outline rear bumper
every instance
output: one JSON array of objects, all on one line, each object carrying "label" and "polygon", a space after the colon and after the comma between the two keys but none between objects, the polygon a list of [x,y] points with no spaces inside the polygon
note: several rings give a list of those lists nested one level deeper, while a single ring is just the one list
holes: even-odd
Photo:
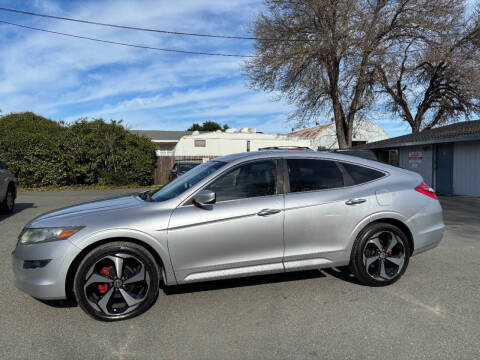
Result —
[{"label": "rear bumper", "polygon": [[431,249],[435,248],[439,244],[443,237],[444,226],[437,229],[432,230],[427,233],[424,233],[420,239],[416,239],[415,244],[415,248],[412,255],[413,256],[417,255]]},{"label": "rear bumper", "polygon": [[414,236],[414,250],[412,255],[416,255],[436,247],[440,242],[442,240],[445,227],[443,220],[443,213],[439,201],[432,201],[431,203],[418,213],[411,219],[411,225],[415,230],[413,234]]},{"label": "rear bumper", "polygon": [[[14,283],[17,288],[38,299],[49,300],[66,299],[65,283],[68,270],[71,260],[81,251],[68,241],[56,241],[54,242],[44,243],[29,245],[18,245],[12,254],[12,264],[14,276]],[[50,260],[47,265],[33,269],[25,269],[24,264],[25,260]]]}]

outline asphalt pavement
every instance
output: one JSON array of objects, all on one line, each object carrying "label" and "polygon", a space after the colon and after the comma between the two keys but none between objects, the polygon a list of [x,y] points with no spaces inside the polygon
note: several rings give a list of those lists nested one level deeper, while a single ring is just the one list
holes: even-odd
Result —
[{"label": "asphalt pavement", "polygon": [[0,215],[0,305],[0,358],[6,359],[314,359],[480,359],[480,199],[461,197],[442,198],[447,226],[442,243],[435,249],[412,258],[405,276],[392,286],[375,288],[360,285],[347,273],[336,270],[312,271],[179,286],[162,290],[155,305],[140,317],[125,322],[107,323],[95,321],[82,312],[80,308],[63,302],[43,303],[14,288],[10,254],[24,225],[35,216],[50,210],[85,201],[129,193],[133,190],[81,191],[19,193],[15,214],[7,217]]}]

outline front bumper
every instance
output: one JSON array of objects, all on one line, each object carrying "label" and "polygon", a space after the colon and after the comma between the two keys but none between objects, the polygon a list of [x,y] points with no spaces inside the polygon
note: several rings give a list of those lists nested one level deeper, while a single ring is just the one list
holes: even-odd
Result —
[{"label": "front bumper", "polygon": [[[15,286],[33,297],[45,300],[66,299],[65,282],[69,266],[75,257],[82,251],[67,240],[63,241],[57,241],[27,245],[17,245],[12,255],[12,262]],[[33,269],[25,269],[23,266],[25,260],[47,260],[51,260],[47,265]]]}]

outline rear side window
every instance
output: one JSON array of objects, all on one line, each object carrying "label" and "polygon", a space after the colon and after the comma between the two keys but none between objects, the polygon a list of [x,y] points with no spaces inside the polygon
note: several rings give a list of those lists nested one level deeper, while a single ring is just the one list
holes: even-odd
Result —
[{"label": "rear side window", "polygon": [[287,162],[290,186],[290,192],[301,192],[344,187],[344,179],[342,173],[335,162],[326,160],[306,159],[288,159]]},{"label": "rear side window", "polygon": [[353,180],[355,185],[364,183],[378,179],[386,175],[382,172],[361,166],[347,163],[341,163],[342,165]]}]

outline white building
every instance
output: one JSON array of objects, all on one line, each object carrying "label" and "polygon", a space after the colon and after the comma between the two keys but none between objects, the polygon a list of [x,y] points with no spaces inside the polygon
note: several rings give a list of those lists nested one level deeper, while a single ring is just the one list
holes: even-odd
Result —
[{"label": "white building", "polygon": [[132,130],[135,134],[147,136],[156,144],[157,148],[156,152],[157,156],[177,156],[200,157],[213,157],[248,151],[256,151],[260,148],[278,146],[294,146],[311,147],[311,143],[310,139],[296,136],[286,135],[280,135],[257,133],[255,128],[244,128],[239,131],[235,129],[229,129],[226,131],[208,132],[141,130]]},{"label": "white building", "polygon": [[173,152],[174,156],[199,156],[203,155],[216,156],[221,156],[239,152],[256,151],[260,148],[278,146],[294,146],[311,147],[310,139],[287,135],[280,135],[257,133],[255,128],[244,128],[239,131],[232,129],[222,132],[221,131],[204,133],[194,132],[190,135],[183,136],[176,145]]},{"label": "white building", "polygon": [[[289,136],[295,136],[303,138],[307,138],[311,140],[311,147],[313,150],[330,149],[339,149],[337,138],[335,123],[330,123],[332,124],[321,125],[292,132]],[[352,145],[353,146],[359,145],[382,140],[390,138],[385,131],[375,124],[369,121],[363,120],[356,120],[354,123]]]}]

